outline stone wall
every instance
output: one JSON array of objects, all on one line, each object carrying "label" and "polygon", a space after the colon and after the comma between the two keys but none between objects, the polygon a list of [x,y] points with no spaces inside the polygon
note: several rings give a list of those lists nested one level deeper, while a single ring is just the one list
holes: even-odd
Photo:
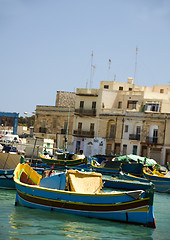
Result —
[{"label": "stone wall", "polygon": [[61,91],[57,91],[56,100],[56,106],[59,107],[74,107],[75,105],[75,93],[73,92],[67,92]]}]

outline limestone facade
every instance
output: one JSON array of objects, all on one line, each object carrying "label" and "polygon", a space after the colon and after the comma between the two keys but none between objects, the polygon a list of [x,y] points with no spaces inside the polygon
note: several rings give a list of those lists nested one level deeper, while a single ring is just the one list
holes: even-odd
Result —
[{"label": "limestone facade", "polygon": [[133,153],[155,159],[163,165],[170,161],[170,86],[156,85],[152,87],[140,86],[135,85],[132,78],[128,78],[127,83],[123,83],[114,81],[101,81],[99,89],[76,88],[76,93],[72,93],[57,91],[56,106],[36,106],[36,113],[34,131],[37,136],[52,137],[56,142],[56,147],[61,148],[65,137],[64,132],[65,132],[69,115],[68,144],[73,152],[83,149],[84,153],[90,154],[98,150],[92,151],[93,148],[99,148],[102,153],[104,148],[105,154],[111,154],[116,155]]}]

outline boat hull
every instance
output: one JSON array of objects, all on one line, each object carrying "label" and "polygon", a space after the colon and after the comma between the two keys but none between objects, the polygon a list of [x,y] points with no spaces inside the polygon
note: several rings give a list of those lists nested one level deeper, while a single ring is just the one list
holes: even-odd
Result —
[{"label": "boat hull", "polygon": [[84,159],[82,158],[70,160],[68,159],[56,159],[48,157],[45,157],[40,154],[39,154],[41,159],[43,163],[45,163],[49,165],[53,165],[56,164],[54,165],[63,167],[68,166],[77,166],[85,163],[86,161],[85,157]]},{"label": "boat hull", "polygon": [[[88,204],[84,202],[79,202],[64,200],[57,201],[52,197],[45,198],[43,192],[35,195],[28,194],[18,190],[17,188],[16,202],[24,206],[38,209],[42,209],[52,211],[57,211],[66,213],[79,215],[87,217],[103,219],[111,220],[116,221],[120,221],[128,223],[142,224],[151,227],[156,227],[153,218],[153,206],[149,206],[149,200],[148,198],[140,200],[130,201],[122,203],[123,204],[117,203],[113,204],[111,203],[106,204],[93,203],[90,200]],[[59,195],[55,197],[59,199]]]},{"label": "boat hull", "polygon": [[126,180],[133,181],[138,181],[143,183],[147,183],[152,182],[154,184],[155,190],[155,191],[165,193],[170,193],[170,182],[168,181],[161,180],[163,181],[158,180],[142,178],[137,177],[129,174],[124,174],[124,173],[118,176]]}]

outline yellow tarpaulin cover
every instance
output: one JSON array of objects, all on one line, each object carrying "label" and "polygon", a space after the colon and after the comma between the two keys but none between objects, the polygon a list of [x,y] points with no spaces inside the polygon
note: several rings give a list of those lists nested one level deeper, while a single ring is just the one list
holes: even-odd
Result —
[{"label": "yellow tarpaulin cover", "polygon": [[80,172],[77,170],[68,170],[67,173],[67,181],[69,186],[69,190],[74,191],[72,192],[85,193],[98,193],[101,191],[102,187],[102,174],[98,173],[87,173]]}]

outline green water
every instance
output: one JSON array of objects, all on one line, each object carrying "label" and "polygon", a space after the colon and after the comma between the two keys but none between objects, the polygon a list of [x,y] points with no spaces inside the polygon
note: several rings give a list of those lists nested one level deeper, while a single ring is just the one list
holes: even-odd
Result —
[{"label": "green water", "polygon": [[158,239],[170,240],[170,194],[163,194],[155,193],[154,202],[154,211],[157,229],[152,229],[141,226],[120,223],[82,217],[71,215],[45,211],[41,210],[31,209],[19,206],[15,207],[14,205],[15,199],[15,191],[11,190],[0,190],[0,239],[4,240],[9,239],[16,240],[39,239],[43,240],[44,239],[48,240],[55,239],[79,239],[77,240],[86,239],[88,240],[93,239],[128,239],[132,240],[149,239]]}]

